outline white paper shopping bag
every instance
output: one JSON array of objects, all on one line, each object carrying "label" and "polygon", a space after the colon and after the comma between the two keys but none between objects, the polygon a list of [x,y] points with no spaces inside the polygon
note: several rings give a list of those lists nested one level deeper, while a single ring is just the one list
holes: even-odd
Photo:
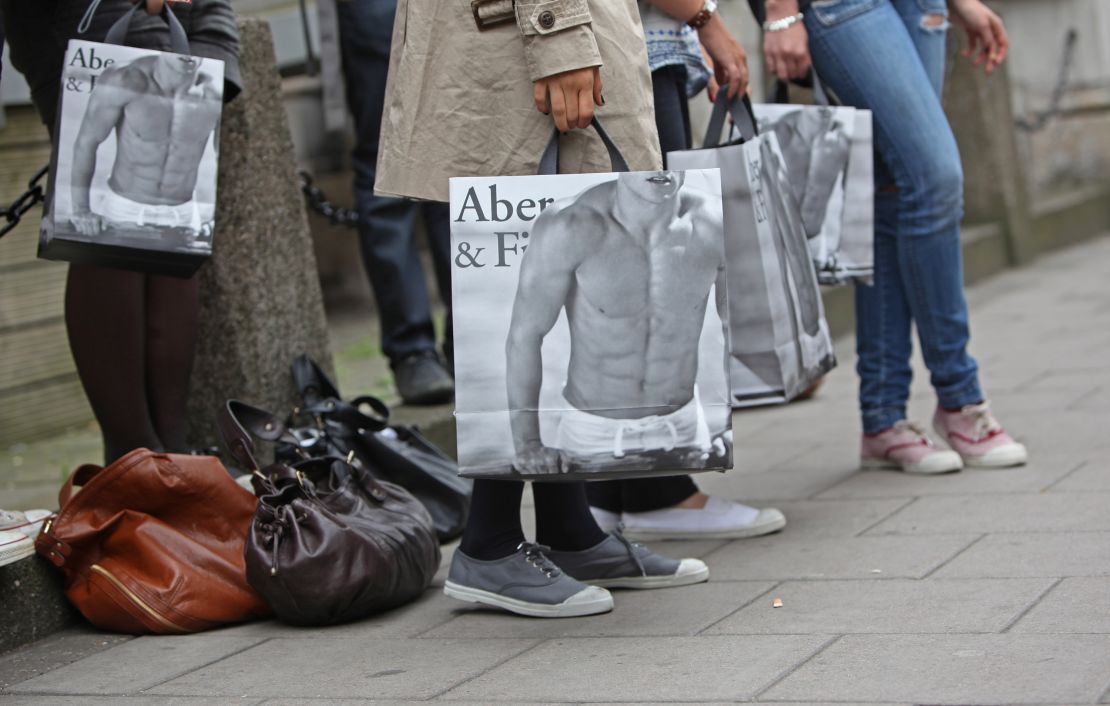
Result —
[{"label": "white paper shopping bag", "polygon": [[[708,170],[466,178],[450,180],[454,265],[452,274],[459,467],[464,476],[559,479],[630,477],[731,469],[731,416],[727,370],[727,300],[719,172]],[[551,149],[541,171],[555,172]],[[624,161],[611,149],[618,171]]]}]

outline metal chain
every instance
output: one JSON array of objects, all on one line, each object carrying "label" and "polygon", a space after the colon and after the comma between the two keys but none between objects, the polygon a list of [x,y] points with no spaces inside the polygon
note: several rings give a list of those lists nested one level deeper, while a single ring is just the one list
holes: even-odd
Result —
[{"label": "metal chain", "polygon": [[313,185],[313,179],[306,171],[298,172],[301,182],[301,188],[308,206],[317,213],[329,219],[332,224],[350,227],[358,227],[360,220],[358,212],[352,209],[335,205],[329,201],[321,189]]},{"label": "metal chain", "polygon": [[19,225],[23,215],[28,211],[45,200],[45,190],[41,182],[49,172],[49,165],[41,168],[28,182],[28,189],[7,207],[0,208],[0,216],[7,221],[0,225],[0,237],[2,237]]},{"label": "metal chain", "polygon": [[1051,120],[1063,113],[1062,102],[1068,87],[1068,81],[1076,51],[1078,32],[1075,28],[1070,28],[1065,36],[1062,62],[1054,88],[1051,95],[1048,107],[1044,110],[1035,112],[1028,116],[1019,117],[1015,119],[1015,126],[1023,131],[1034,132],[1039,131],[1046,127]]}]

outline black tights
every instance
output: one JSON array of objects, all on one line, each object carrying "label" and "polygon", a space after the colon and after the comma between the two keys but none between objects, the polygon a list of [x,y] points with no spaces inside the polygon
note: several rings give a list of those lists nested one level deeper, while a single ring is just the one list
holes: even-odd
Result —
[{"label": "black tights", "polygon": [[[460,551],[473,558],[483,560],[499,559],[512,554],[524,539],[520,518],[520,503],[525,483],[517,481],[478,479],[474,484],[469,520],[461,541]],[[606,535],[597,525],[589,510],[584,482],[533,482],[537,534],[536,541],[557,550],[566,551],[578,551],[591,548],[604,540]]]},{"label": "black tights", "polygon": [[110,463],[135,448],[144,447],[154,450],[185,451],[186,395],[194,356],[198,303],[198,278],[186,279],[149,275],[74,263],[68,273],[65,304],[67,332],[78,373],[103,435],[105,463]]}]

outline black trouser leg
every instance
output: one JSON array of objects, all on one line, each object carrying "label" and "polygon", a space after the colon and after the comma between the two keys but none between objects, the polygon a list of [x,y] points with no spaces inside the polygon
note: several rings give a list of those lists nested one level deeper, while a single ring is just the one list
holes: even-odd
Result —
[{"label": "black trouser leg", "polygon": [[688,475],[680,475],[642,479],[592,482],[587,485],[589,504],[595,507],[612,512],[646,512],[675,506],[698,492],[698,487]]},{"label": "black trouser leg", "polygon": [[512,554],[525,539],[520,522],[520,505],[524,484],[517,481],[478,479],[474,481],[469,518],[458,549],[470,557],[485,561],[499,559]]},{"label": "black trouser leg", "polygon": [[595,546],[604,540],[606,535],[598,526],[589,510],[585,482],[559,482],[547,483],[539,482],[533,484],[537,533],[537,542],[559,551],[581,551]]}]

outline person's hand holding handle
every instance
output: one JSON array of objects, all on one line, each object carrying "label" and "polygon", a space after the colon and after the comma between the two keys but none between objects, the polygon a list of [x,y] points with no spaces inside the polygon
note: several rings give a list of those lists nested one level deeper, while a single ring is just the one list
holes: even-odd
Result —
[{"label": "person's hand holding handle", "polygon": [[599,67],[586,67],[549,76],[534,82],[534,97],[536,108],[541,112],[551,116],[557,129],[562,132],[567,132],[572,129],[589,127],[594,116],[594,107],[604,105]]},{"label": "person's hand holding handle", "polygon": [[764,24],[764,56],[769,72],[784,81],[803,78],[809,74],[811,67],[811,59],[808,46],[808,34],[804,25],[797,0],[767,0],[765,7],[767,20]]}]

